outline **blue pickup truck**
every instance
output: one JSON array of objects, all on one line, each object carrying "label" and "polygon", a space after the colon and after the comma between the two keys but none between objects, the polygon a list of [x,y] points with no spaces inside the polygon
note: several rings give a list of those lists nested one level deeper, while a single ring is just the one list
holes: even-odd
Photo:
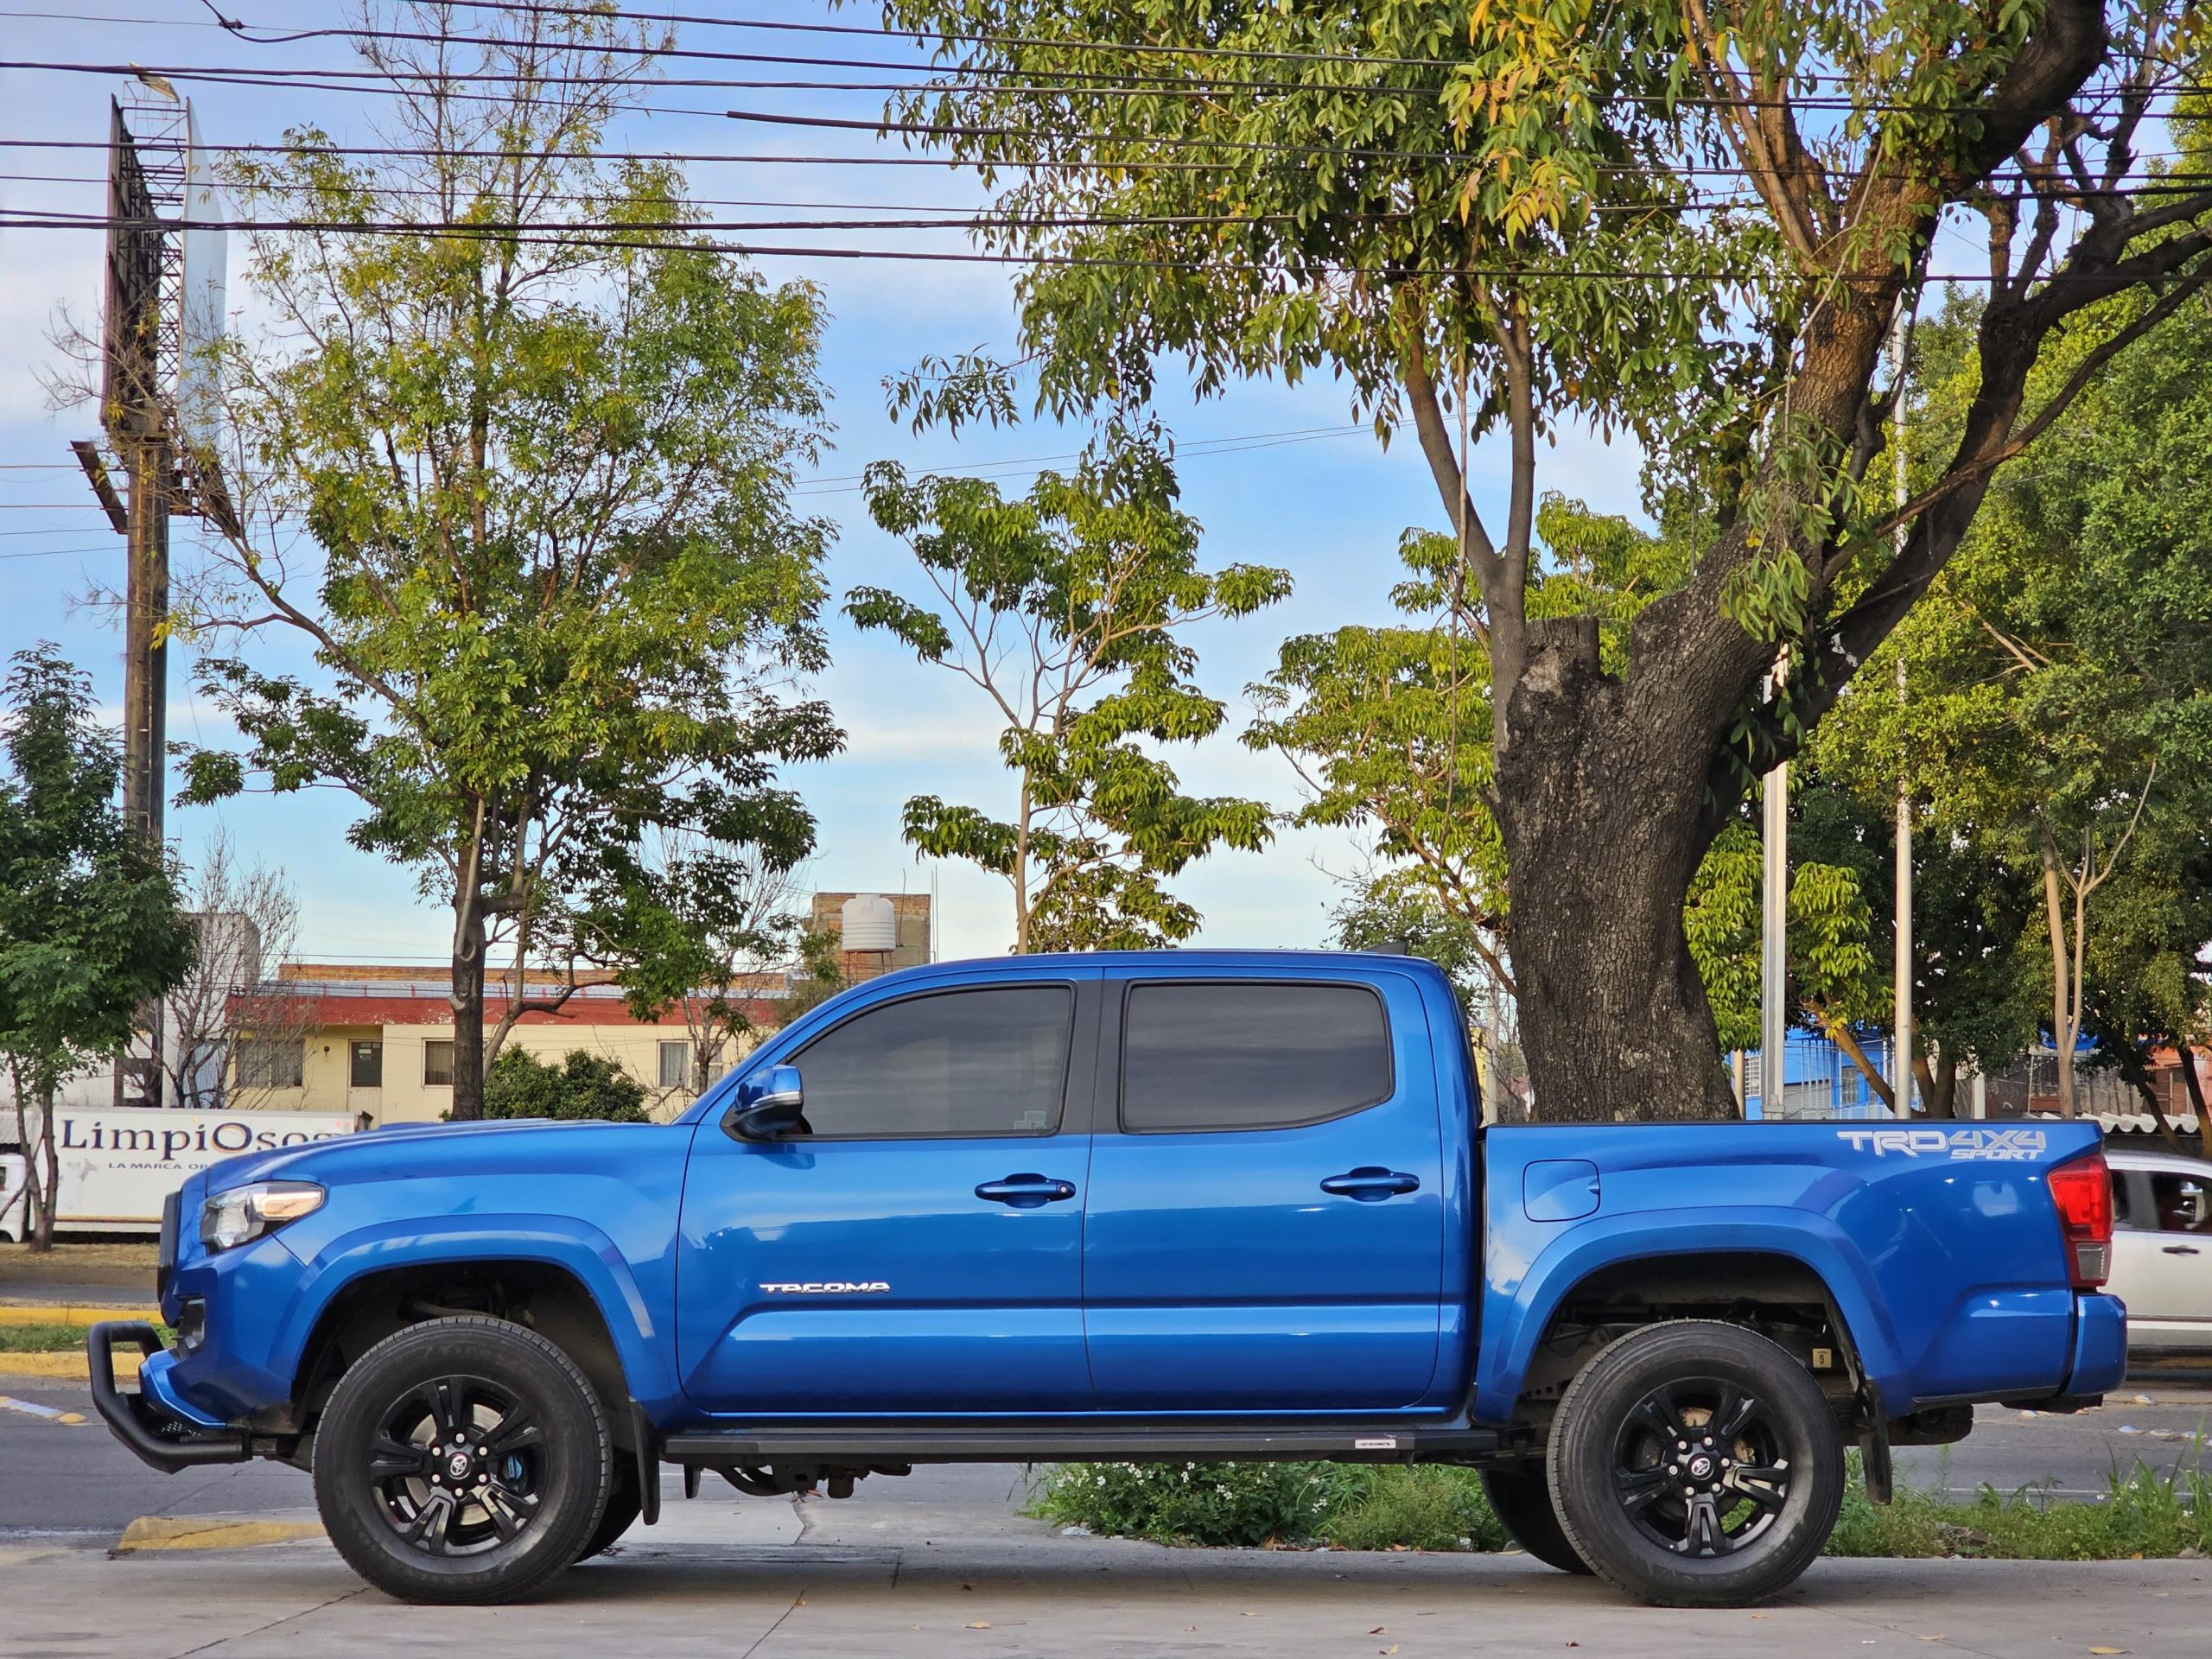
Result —
[{"label": "blue pickup truck", "polygon": [[[175,1347],[148,1324],[105,1324],[90,1332],[95,1401],[118,1437],[164,1471],[266,1456],[309,1470],[330,1539],[365,1579],[416,1602],[512,1601],[658,1515],[664,1465],[758,1495],[826,1491],[930,1462],[1311,1459],[1471,1465],[1530,1554],[1656,1603],[1732,1605],[1771,1594],[1808,1567],[1834,1522],[1851,1445],[1884,1498],[1891,1446],[1959,1440],[1978,1401],[2077,1408],[2121,1378],[2126,1315],[2106,1294],[2111,1195],[2094,1127],[1802,1123],[1482,1128],[1465,1022],[1444,976],[1418,958],[1358,954],[1165,952],[1028,957],[911,969],[851,989],[782,1030],[673,1123],[426,1125],[232,1159],[188,1181],[165,1224],[160,1297]],[[118,1344],[145,1354],[136,1391],[114,1379]]]}]

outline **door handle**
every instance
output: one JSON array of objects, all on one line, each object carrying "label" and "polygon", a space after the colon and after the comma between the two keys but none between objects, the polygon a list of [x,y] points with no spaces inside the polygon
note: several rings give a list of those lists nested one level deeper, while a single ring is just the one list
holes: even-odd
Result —
[{"label": "door handle", "polygon": [[976,1197],[1023,1209],[1037,1208],[1047,1203],[1072,1199],[1077,1191],[1072,1183],[1025,1172],[978,1185],[974,1190]]},{"label": "door handle", "polygon": [[1347,1196],[1362,1202],[1377,1202],[1392,1196],[1413,1192],[1420,1187],[1419,1177],[1410,1173],[1393,1171],[1378,1166],[1363,1166],[1341,1174],[1324,1179],[1319,1184],[1321,1190],[1333,1195]]},{"label": "door handle", "polygon": [[2185,1245],[2162,1247],[2162,1253],[2171,1255],[2195,1255],[2201,1253],[2198,1247]]}]

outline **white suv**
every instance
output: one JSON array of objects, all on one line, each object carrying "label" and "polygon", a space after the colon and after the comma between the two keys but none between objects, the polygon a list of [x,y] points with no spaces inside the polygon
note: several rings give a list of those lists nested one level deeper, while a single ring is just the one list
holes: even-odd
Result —
[{"label": "white suv", "polygon": [[2116,1149],[2107,1141],[2107,1154],[2113,1186],[2115,1228],[2108,1289],[2126,1305],[2128,1347],[2136,1352],[2212,1351],[2212,1163],[2161,1152]]}]

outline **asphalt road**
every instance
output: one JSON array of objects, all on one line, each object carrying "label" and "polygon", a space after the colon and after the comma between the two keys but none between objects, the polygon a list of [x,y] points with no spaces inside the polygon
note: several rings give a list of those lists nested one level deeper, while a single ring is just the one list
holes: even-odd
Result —
[{"label": "asphalt road", "polygon": [[[25,1532],[115,1535],[137,1516],[307,1511],[314,1506],[307,1475],[266,1461],[162,1475],[141,1465],[105,1432],[82,1387],[0,1376],[0,1537]],[[2138,1458],[2164,1474],[2178,1466],[2212,1468],[2205,1437],[2212,1427],[2212,1379],[2202,1371],[2139,1375],[2102,1408],[2070,1416],[2031,1415],[1993,1407],[1980,1408],[1973,1436],[1947,1451],[1913,1449],[1897,1452],[1900,1478],[1916,1485],[1969,1494],[1984,1483],[2005,1491],[2046,1484],[2056,1493],[2084,1496],[2105,1491],[2113,1469],[2131,1470]],[[1009,1516],[1020,1504],[1021,1471],[1011,1465],[924,1468],[910,1478],[872,1478],[846,1505],[856,1515],[887,1506],[946,1502],[994,1504]],[[22,1408],[25,1405],[85,1419],[74,1426]],[[682,1502],[676,1473],[665,1474],[671,1509]]]}]

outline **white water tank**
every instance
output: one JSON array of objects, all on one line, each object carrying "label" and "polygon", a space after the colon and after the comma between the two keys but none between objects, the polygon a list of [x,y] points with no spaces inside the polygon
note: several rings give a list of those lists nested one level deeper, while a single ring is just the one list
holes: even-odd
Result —
[{"label": "white water tank", "polygon": [[843,902],[841,913],[842,949],[849,952],[890,952],[897,948],[897,916],[891,899],[878,894],[855,894]]}]

